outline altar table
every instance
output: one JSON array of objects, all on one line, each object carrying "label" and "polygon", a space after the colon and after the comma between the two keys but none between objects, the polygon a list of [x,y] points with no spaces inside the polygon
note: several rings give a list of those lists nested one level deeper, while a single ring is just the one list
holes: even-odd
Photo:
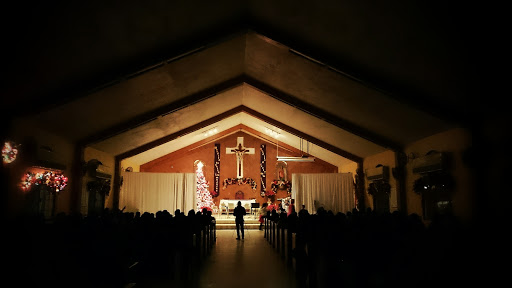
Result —
[{"label": "altar table", "polygon": [[[244,207],[246,203],[255,203],[256,201],[256,199],[221,199],[219,205],[220,207],[224,206],[228,206],[228,203],[233,203],[236,207],[238,202],[239,200]],[[249,205],[250,207],[250,204]]]},{"label": "altar table", "polygon": [[[255,203],[256,201],[256,199],[221,199],[219,203],[219,208],[225,207],[227,209],[229,203],[233,203],[235,208],[237,205],[238,201],[240,201],[242,206],[246,208],[246,210],[250,210],[251,204],[249,203]],[[246,205],[247,203],[247,207]]]}]

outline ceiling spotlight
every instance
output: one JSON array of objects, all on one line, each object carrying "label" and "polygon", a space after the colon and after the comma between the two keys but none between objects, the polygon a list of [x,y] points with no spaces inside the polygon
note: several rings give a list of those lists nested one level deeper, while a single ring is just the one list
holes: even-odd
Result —
[{"label": "ceiling spotlight", "polygon": [[217,133],[218,131],[217,127],[213,127],[215,128],[212,128],[202,132],[204,137],[207,137]]},{"label": "ceiling spotlight", "polygon": [[276,138],[280,137],[280,133],[274,130],[269,128],[265,128],[265,133],[272,137],[278,139]]}]

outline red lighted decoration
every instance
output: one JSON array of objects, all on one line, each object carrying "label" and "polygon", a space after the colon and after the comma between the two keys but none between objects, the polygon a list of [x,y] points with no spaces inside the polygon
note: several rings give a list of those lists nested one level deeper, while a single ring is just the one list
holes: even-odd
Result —
[{"label": "red lighted decoration", "polygon": [[12,163],[16,158],[18,153],[17,145],[9,141],[8,141],[6,142],[5,142],[3,147],[2,149],[2,153],[3,163],[8,164],[8,163]]},{"label": "red lighted decoration", "polygon": [[59,192],[63,190],[67,186],[68,178],[61,174],[54,173],[53,171],[46,171],[43,173],[37,173],[29,172],[25,173],[24,177],[21,182],[20,186],[22,190],[27,191],[31,190],[33,186],[45,185],[50,188],[52,192]]}]

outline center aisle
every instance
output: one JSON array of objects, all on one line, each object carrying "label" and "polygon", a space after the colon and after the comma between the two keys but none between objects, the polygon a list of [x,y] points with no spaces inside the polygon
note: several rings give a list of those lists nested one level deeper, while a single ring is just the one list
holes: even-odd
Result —
[{"label": "center aisle", "polygon": [[240,240],[236,240],[236,230],[228,229],[224,230],[217,230],[217,239],[216,243],[212,249],[211,253],[202,265],[201,271],[187,281],[174,280],[156,281],[159,283],[146,283],[143,285],[137,285],[134,287],[182,287],[205,288],[228,288],[232,287],[249,288],[275,287],[284,288],[297,288],[293,270],[287,267],[285,262],[276,251],[275,252],[264,236],[264,231],[257,230],[245,230],[245,239]]},{"label": "center aisle", "polygon": [[271,246],[264,237],[264,231],[256,230],[245,230],[245,239],[241,240],[236,240],[236,230],[217,230],[217,242],[204,268],[203,272],[200,276],[200,287],[209,287],[213,288],[222,287],[242,287],[247,288],[278,287],[283,288],[292,287],[296,287],[294,277],[291,269],[287,268],[285,262]]}]

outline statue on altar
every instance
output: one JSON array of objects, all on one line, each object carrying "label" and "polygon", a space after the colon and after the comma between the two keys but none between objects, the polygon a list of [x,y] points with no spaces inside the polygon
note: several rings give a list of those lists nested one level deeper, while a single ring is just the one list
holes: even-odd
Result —
[{"label": "statue on altar", "polygon": [[287,180],[287,163],[283,161],[278,161],[276,165],[276,179],[272,181],[271,186],[271,190],[275,193],[277,194],[277,190],[286,190],[289,195],[291,192],[291,182]]},{"label": "statue on altar", "polygon": [[286,181],[287,179],[287,163],[283,161],[278,161],[276,165],[276,179],[280,181]]}]

